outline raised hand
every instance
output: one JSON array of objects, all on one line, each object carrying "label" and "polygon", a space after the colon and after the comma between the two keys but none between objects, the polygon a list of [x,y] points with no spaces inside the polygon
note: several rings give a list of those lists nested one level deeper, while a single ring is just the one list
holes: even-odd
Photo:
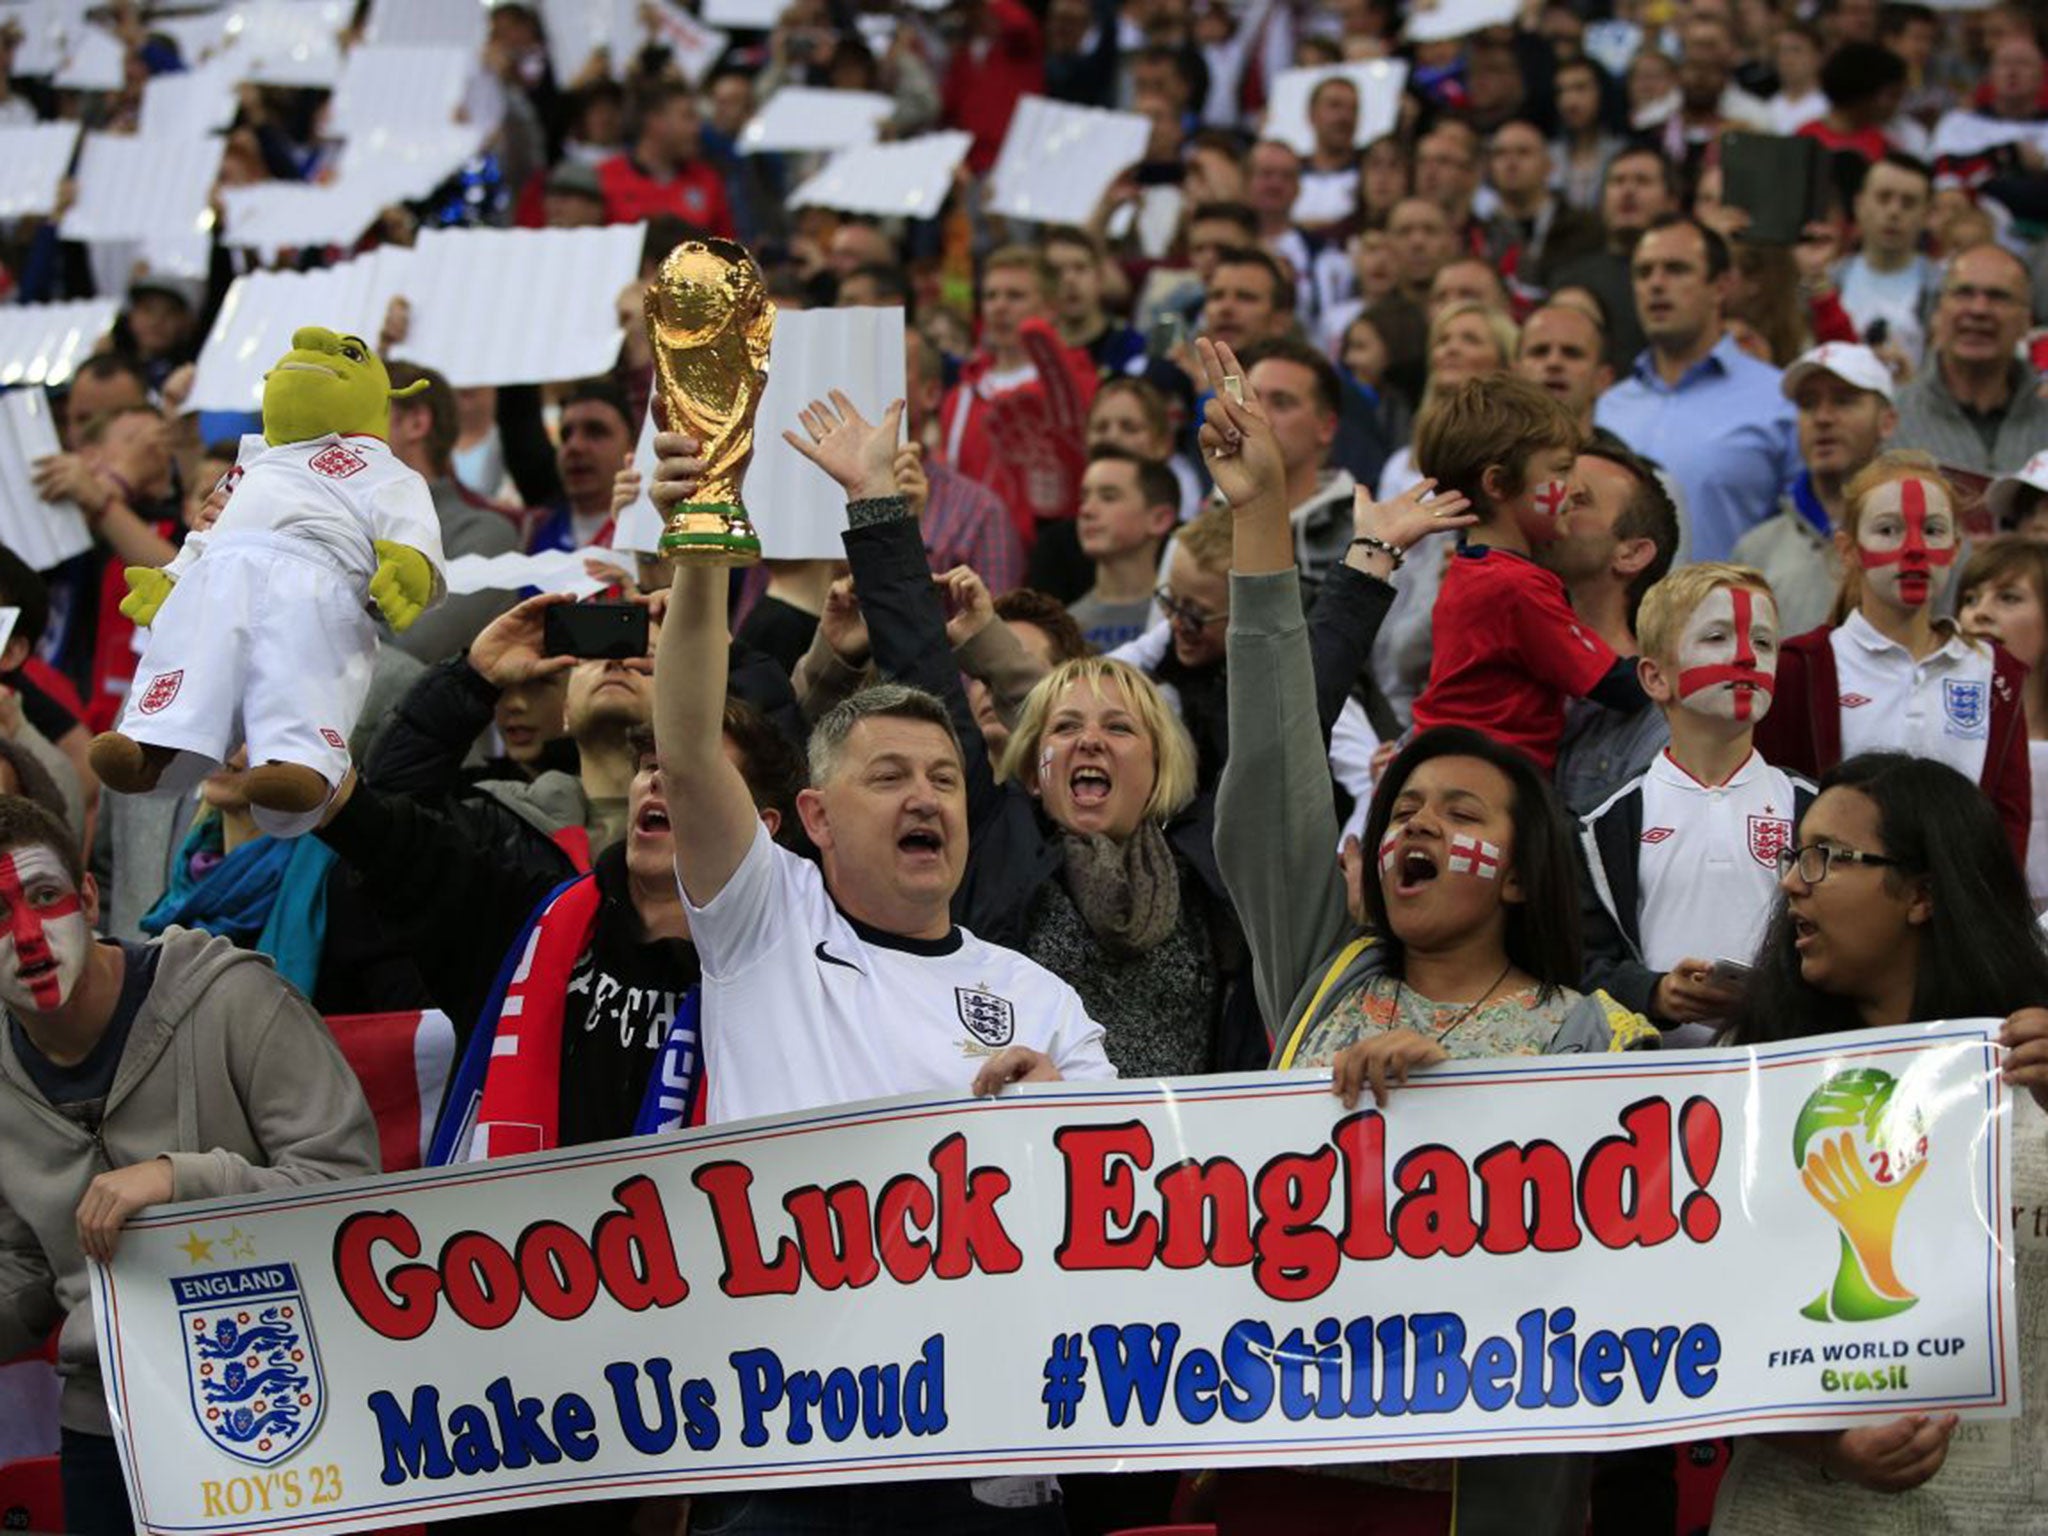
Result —
[{"label": "raised hand", "polygon": [[[1285,499],[1286,475],[1280,449],[1258,395],[1231,347],[1202,336],[1194,342],[1203,383],[1210,393],[1199,440],[1210,474],[1232,509],[1242,509],[1265,498]],[[1232,390],[1241,393],[1242,400],[1233,397]]]},{"label": "raised hand", "polygon": [[783,439],[826,473],[844,490],[850,501],[883,498],[899,495],[894,466],[904,409],[904,400],[893,401],[878,424],[867,422],[844,391],[833,390],[829,402],[813,401],[798,414],[804,434],[786,429]]},{"label": "raised hand", "polygon": [[992,597],[985,583],[970,567],[962,565],[932,579],[946,597],[949,613],[945,623],[949,645],[957,648],[981,633],[996,617]]},{"label": "raised hand", "polygon": [[[701,444],[684,434],[659,430],[654,438],[653,445],[657,460],[654,482],[647,493],[658,511],[665,519],[678,506],[695,499],[705,468]],[[615,477],[614,492],[616,497],[618,483]]]},{"label": "raised hand", "polygon": [[847,665],[857,668],[866,665],[870,652],[869,633],[850,577],[842,577],[831,582],[819,623],[820,632],[834,653]]},{"label": "raised hand", "polygon": [[546,655],[544,648],[545,609],[574,599],[567,593],[543,593],[517,604],[486,627],[469,646],[468,663],[486,681],[501,688],[566,671],[575,666],[575,657]]},{"label": "raised hand", "polygon": [[922,461],[923,451],[920,445],[914,442],[906,442],[896,449],[893,464],[893,471],[897,493],[909,500],[912,520],[921,520],[926,510],[929,498],[929,481]]},{"label": "raised hand", "polygon": [[1433,493],[1435,479],[1425,479],[1386,503],[1377,503],[1363,486],[1354,493],[1354,535],[1377,538],[1404,552],[1432,532],[1471,526],[1479,520],[1469,511],[1470,499],[1460,492]]}]

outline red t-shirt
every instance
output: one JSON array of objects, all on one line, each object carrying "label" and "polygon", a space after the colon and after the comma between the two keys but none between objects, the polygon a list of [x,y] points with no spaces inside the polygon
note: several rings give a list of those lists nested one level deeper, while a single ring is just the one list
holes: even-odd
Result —
[{"label": "red t-shirt", "polygon": [[1824,120],[1814,120],[1797,129],[1797,136],[1813,138],[1831,151],[1853,151],[1873,165],[1888,152],[1890,145],[1881,129],[1874,126],[1866,127],[1853,133],[1843,134],[1828,127]]},{"label": "red t-shirt", "polygon": [[605,201],[607,222],[614,224],[640,222],[666,212],[718,237],[734,239],[734,229],[722,180],[717,171],[704,161],[695,161],[681,168],[673,179],[664,182],[651,177],[627,155],[621,154],[599,164],[598,177]]},{"label": "red t-shirt", "polygon": [[1451,724],[1471,728],[1525,753],[1547,772],[1553,766],[1564,724],[1564,699],[1588,695],[1617,661],[1608,644],[1575,617],[1560,577],[1517,554],[1481,547],[1459,550],[1449,563],[1433,613],[1431,676],[1412,713],[1417,731]]}]

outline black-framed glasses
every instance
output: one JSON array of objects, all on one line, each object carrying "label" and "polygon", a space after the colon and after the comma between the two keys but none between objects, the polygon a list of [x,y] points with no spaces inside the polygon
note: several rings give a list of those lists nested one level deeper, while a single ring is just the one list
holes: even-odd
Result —
[{"label": "black-framed glasses", "polygon": [[1174,597],[1168,588],[1162,586],[1155,591],[1154,599],[1171,621],[1199,631],[1213,624],[1227,622],[1228,614],[1213,614],[1198,606],[1184,602]]},{"label": "black-framed glasses", "polygon": [[1774,859],[1780,879],[1796,868],[1803,883],[1815,886],[1824,881],[1834,863],[1882,867],[1898,867],[1902,861],[1892,857],[1817,843],[1801,847],[1780,849]]}]

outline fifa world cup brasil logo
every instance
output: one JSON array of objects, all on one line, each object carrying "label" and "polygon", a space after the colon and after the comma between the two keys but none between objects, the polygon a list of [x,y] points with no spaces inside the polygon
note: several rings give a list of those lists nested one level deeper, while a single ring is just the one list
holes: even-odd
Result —
[{"label": "fifa world cup brasil logo", "polygon": [[1919,1298],[1901,1280],[1895,1265],[1894,1246],[1900,1210],[1927,1167],[1929,1143],[1919,1111],[1897,1099],[1898,1080],[1880,1070],[1861,1068],[1834,1074],[1808,1097],[1794,1127],[1793,1156],[1806,1190],[1840,1228],[1840,1258],[1832,1285],[1801,1310],[1804,1316],[1820,1321],[1868,1322],[1892,1316],[1911,1308]]}]

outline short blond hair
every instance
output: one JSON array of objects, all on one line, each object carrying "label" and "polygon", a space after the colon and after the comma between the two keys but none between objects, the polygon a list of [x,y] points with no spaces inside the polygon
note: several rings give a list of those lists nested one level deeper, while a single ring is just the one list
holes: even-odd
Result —
[{"label": "short blond hair", "polygon": [[1031,273],[1043,297],[1051,300],[1057,293],[1058,281],[1051,265],[1041,250],[1029,245],[1014,244],[998,247],[982,260],[982,277],[1000,269],[1021,269]]},{"label": "short blond hair", "polygon": [[1663,663],[1674,659],[1676,648],[1686,624],[1698,607],[1712,592],[1726,588],[1751,590],[1771,599],[1775,610],[1775,596],[1766,578],[1755,568],[1727,562],[1704,562],[1679,568],[1651,586],[1642,600],[1635,627],[1640,655]]},{"label": "short blond hair", "polygon": [[1172,543],[1185,550],[1198,568],[1214,572],[1228,572],[1233,557],[1234,529],[1231,510],[1226,506],[1208,506],[1180,528]]},{"label": "short blond hair", "polygon": [[1061,664],[1041,678],[1026,697],[1003,754],[999,777],[1025,783],[1027,773],[1035,775],[1040,748],[1054,707],[1066,690],[1083,681],[1119,692],[1153,742],[1156,775],[1143,814],[1148,819],[1162,822],[1192,801],[1196,785],[1195,749],[1184,725],[1150,678],[1125,662],[1098,656],[1083,656]]}]

